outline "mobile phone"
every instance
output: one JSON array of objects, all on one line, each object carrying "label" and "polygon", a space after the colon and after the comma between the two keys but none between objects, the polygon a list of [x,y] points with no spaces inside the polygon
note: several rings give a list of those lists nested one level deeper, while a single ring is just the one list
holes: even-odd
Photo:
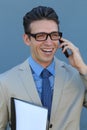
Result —
[{"label": "mobile phone", "polygon": [[[69,49],[67,49],[64,53],[64,55],[68,58],[72,53],[73,52]],[[60,37],[59,41],[61,45],[64,41],[63,40],[62,41]],[[64,45],[62,48],[63,51],[64,47]],[[61,36],[62,38],[62,34],[61,32]]]}]

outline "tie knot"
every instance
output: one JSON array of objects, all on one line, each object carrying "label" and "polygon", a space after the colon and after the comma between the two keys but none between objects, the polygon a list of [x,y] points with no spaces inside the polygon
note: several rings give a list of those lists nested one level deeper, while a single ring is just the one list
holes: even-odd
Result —
[{"label": "tie knot", "polygon": [[41,73],[41,77],[44,78],[48,78],[52,75],[51,74],[47,69],[44,69]]}]

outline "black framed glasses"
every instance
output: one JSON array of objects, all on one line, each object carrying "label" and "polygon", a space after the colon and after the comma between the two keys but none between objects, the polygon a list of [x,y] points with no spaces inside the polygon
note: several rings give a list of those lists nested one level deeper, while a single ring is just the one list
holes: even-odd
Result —
[{"label": "black framed glasses", "polygon": [[34,34],[30,33],[25,33],[30,37],[31,35],[34,39],[35,38],[36,41],[43,41],[47,40],[48,36],[49,36],[51,40],[55,41],[60,39],[62,36],[62,32],[59,32],[55,31],[50,33],[42,32]]}]

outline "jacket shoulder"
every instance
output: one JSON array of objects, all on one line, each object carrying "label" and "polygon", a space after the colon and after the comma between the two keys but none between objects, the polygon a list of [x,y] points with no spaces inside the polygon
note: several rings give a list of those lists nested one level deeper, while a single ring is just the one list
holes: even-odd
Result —
[{"label": "jacket shoulder", "polygon": [[29,67],[28,60],[29,59],[25,60],[24,62],[17,65],[6,71],[0,74],[0,80],[7,79],[10,77],[10,78],[15,76],[16,74],[17,76],[18,71],[21,71],[27,69]]}]

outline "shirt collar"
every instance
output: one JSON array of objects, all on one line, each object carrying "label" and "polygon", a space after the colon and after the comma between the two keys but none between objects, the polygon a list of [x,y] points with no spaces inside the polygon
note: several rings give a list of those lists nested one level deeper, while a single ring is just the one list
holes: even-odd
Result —
[{"label": "shirt collar", "polygon": [[[39,77],[44,68],[33,59],[31,55],[28,60],[29,62],[29,64],[32,68],[34,72],[35,73],[36,73]],[[55,73],[55,64],[54,59],[51,64],[47,67],[47,69],[54,77]]]}]

